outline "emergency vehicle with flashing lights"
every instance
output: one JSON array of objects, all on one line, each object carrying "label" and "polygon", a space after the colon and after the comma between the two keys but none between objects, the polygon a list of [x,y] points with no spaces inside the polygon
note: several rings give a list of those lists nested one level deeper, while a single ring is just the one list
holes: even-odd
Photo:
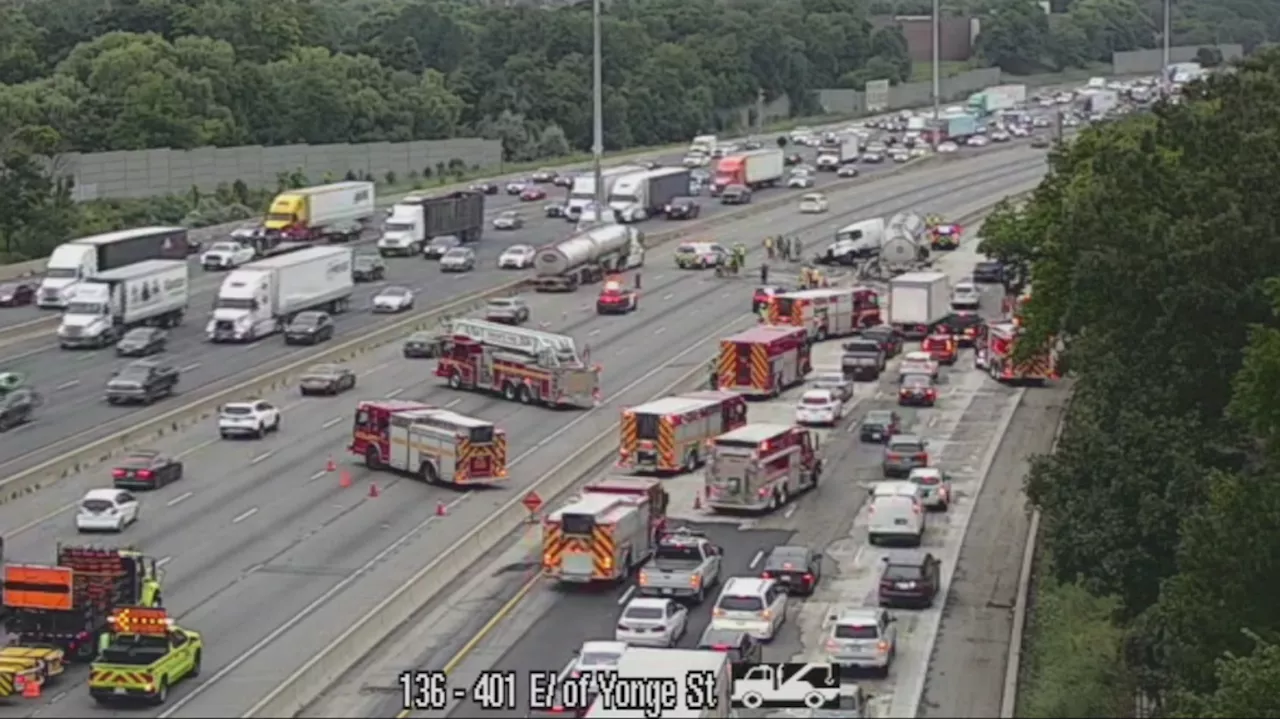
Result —
[{"label": "emergency vehicle with flashing lights", "polygon": [[555,510],[543,521],[541,570],[543,575],[560,582],[581,584],[622,580],[649,558],[666,526],[669,496],[658,479],[637,477],[610,477],[588,484],[564,506]]},{"label": "emergency vehicle with flashing lights", "polygon": [[963,229],[960,225],[952,223],[942,223],[930,228],[930,242],[932,250],[953,250],[958,249],[963,233]]},{"label": "emergency vehicle with flashing lights", "polygon": [[357,406],[350,452],[363,458],[370,469],[395,471],[413,476],[429,484],[445,484],[457,486],[486,485],[501,483],[507,479],[507,441],[505,431],[486,421],[427,404],[397,400],[361,401]]},{"label": "emergency vehicle with flashing lights", "polygon": [[770,298],[767,316],[770,324],[806,328],[810,339],[820,341],[832,337],[852,335],[863,329],[880,324],[881,318],[878,293],[872,289],[864,287],[837,287],[831,288],[809,289],[777,294]]},{"label": "emergency vehicle with flashing lights", "polygon": [[593,407],[600,398],[600,367],[589,365],[579,353],[573,338],[528,328],[515,327],[468,318],[451,320],[441,340],[441,352],[435,374],[446,379],[450,388],[488,391],[500,394],[505,400],[556,407]]},{"label": "emergency vehicle with flashing lights", "polygon": [[598,314],[625,314],[638,309],[638,292],[624,285],[619,279],[610,278],[603,286],[597,299],[596,308]]},{"label": "emergency vehicle with flashing lights", "polygon": [[692,472],[707,460],[711,441],[714,437],[745,425],[747,420],[747,406],[745,398],[736,393],[712,390],[688,392],[663,398],[624,410],[620,424],[619,468],[631,471],[669,472]]},{"label": "emergency vehicle with flashing lights", "polygon": [[954,365],[958,358],[958,341],[951,334],[943,333],[936,333],[928,336],[922,341],[921,350],[928,353],[936,362],[945,365]]},{"label": "emergency vehicle with flashing lights", "polygon": [[802,327],[758,325],[721,340],[717,369],[717,389],[755,397],[776,397],[789,387],[800,383],[811,370],[811,346],[806,329]]},{"label": "emergency vehicle with flashing lights", "polygon": [[823,468],[818,434],[802,427],[767,423],[753,423],[718,437],[713,441],[712,454],[705,473],[705,489],[707,506],[716,511],[774,511],[802,492],[816,488]]},{"label": "emergency vehicle with flashing lights", "polygon": [[162,608],[134,607],[119,607],[109,621],[110,633],[108,642],[90,666],[89,685],[90,696],[99,704],[105,705],[118,700],[139,699],[154,705],[164,705],[172,687],[185,678],[199,676],[202,662],[203,642],[200,633],[177,626]]},{"label": "emergency vehicle with flashing lights", "polygon": [[1057,366],[1057,351],[1051,346],[1045,348],[1021,364],[1015,363],[1013,358],[1016,346],[1024,330],[1015,322],[987,323],[975,340],[975,367],[986,370],[993,379],[1003,382],[1028,382],[1040,384],[1059,377]]}]

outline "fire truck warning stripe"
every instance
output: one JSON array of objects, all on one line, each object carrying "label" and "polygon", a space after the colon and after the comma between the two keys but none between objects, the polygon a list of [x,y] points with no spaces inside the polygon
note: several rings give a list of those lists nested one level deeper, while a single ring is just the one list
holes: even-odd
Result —
[{"label": "fire truck warning stripe", "polygon": [[754,389],[765,390],[769,388],[769,370],[767,358],[766,349],[762,344],[757,344],[752,346],[751,351],[751,385]]},{"label": "fire truck warning stripe", "polygon": [[0,673],[0,697],[5,697],[13,695],[15,691],[14,684],[14,674],[6,672],[4,673]]},{"label": "fire truck warning stripe", "polygon": [[594,568],[596,576],[605,577],[610,576],[612,571],[612,562],[615,551],[615,545],[612,536],[607,529],[598,526],[593,529],[592,551],[594,558]]},{"label": "fire truck warning stripe", "polygon": [[638,424],[634,415],[624,415],[620,423],[620,451],[626,453],[622,455],[626,460],[633,460],[638,449]]},{"label": "fire truck warning stripe", "polygon": [[736,352],[736,347],[733,343],[726,342],[722,343],[720,357],[718,367],[719,378],[721,387],[731,387],[736,386],[736,364],[735,360]]},{"label": "fire truck warning stripe", "polygon": [[670,417],[662,417],[659,421],[659,431],[658,444],[660,457],[659,465],[662,470],[674,470],[678,465],[675,455],[675,429]]}]

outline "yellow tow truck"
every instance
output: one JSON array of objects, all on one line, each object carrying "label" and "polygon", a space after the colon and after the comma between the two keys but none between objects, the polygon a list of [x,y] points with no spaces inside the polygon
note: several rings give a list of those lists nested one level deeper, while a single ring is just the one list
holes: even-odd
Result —
[{"label": "yellow tow truck", "polygon": [[89,688],[91,696],[99,705],[121,700],[143,700],[154,705],[164,704],[173,685],[185,678],[198,676],[201,666],[203,642],[200,633],[178,627],[161,607],[119,607],[109,621],[109,638],[90,668]]}]

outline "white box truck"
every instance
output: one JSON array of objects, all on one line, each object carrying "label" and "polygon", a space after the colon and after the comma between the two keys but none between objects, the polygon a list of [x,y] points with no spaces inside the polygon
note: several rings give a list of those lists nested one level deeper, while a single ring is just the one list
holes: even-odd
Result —
[{"label": "white box truck", "polygon": [[950,313],[950,279],[944,272],[907,272],[889,280],[889,324],[900,331],[908,338],[918,339],[928,335],[936,324]]},{"label": "white box truck", "polygon": [[65,349],[92,347],[99,348],[114,344],[131,328],[144,325],[171,327],[178,325],[184,317],[189,301],[189,264],[184,260],[148,260],[101,273],[80,284],[65,311],[57,331],[59,345]]},{"label": "white box truck", "polygon": [[857,136],[852,134],[842,134],[835,137],[830,141],[826,141],[819,147],[816,162],[816,169],[820,171],[837,171],[841,165],[857,161],[860,155],[859,140]]},{"label": "white box truck", "polygon": [[187,229],[179,227],[143,227],[80,238],[57,246],[51,254],[36,296],[38,305],[43,308],[65,308],[74,294],[78,284],[103,272],[151,259],[185,259],[191,252],[192,245],[189,241]]},{"label": "white box truck", "polygon": [[218,291],[213,312],[206,326],[206,336],[212,342],[240,342],[251,341],[277,332],[300,311],[322,309],[337,314],[346,310],[354,290],[352,271],[353,252],[349,247],[313,247],[247,264],[231,272],[224,280]]},{"label": "white box truck", "polygon": [[674,199],[688,194],[691,172],[686,168],[657,168],[623,176],[615,182],[608,197],[608,204],[615,212],[615,218],[624,223],[640,222],[664,211],[665,207]]},{"label": "white box truck", "polygon": [[[566,209],[566,219],[572,222],[577,222],[582,211],[594,203],[596,193],[594,173],[587,172],[575,176],[569,193],[569,197]],[[601,172],[602,181],[604,186],[602,196],[607,198],[616,182],[622,177],[647,169],[638,165],[623,165],[613,167],[603,168]]]}]

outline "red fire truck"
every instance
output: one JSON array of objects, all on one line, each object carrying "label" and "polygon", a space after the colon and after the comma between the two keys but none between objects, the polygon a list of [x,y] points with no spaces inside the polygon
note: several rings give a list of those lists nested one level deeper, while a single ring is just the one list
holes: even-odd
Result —
[{"label": "red fire truck", "polygon": [[361,401],[357,406],[350,452],[363,458],[370,469],[392,470],[417,477],[428,483],[461,486],[499,483],[507,479],[507,443],[505,432],[491,423],[427,404],[397,400]]},{"label": "red fire truck", "polygon": [[770,298],[767,316],[770,324],[802,327],[807,330],[811,339],[821,340],[831,337],[851,335],[864,328],[880,324],[879,294],[874,290],[864,287],[841,287],[803,290],[777,294]]},{"label": "red fire truck", "polygon": [[1042,384],[1048,380],[1058,378],[1056,350],[1049,346],[1018,366],[1013,361],[1014,349],[1024,330],[1015,322],[996,322],[986,324],[979,332],[975,340],[975,366],[986,370],[993,379],[1004,382],[1029,382]]},{"label": "red fire truck", "polygon": [[564,506],[552,512],[542,524],[543,553],[541,567],[543,575],[562,582],[585,583],[626,579],[632,569],[647,560],[665,529],[669,497],[658,478],[614,477],[588,484]]},{"label": "red fire truck", "polygon": [[810,342],[805,327],[760,325],[722,339],[717,371],[718,389],[750,396],[777,396],[788,387],[800,383],[811,370]]},{"label": "red fire truck", "polygon": [[801,427],[775,424],[757,423],[750,424],[716,438],[713,442],[712,453],[705,475],[707,506],[716,511],[774,511],[800,493],[817,487],[822,469],[818,433]]},{"label": "red fire truck", "polygon": [[564,406],[591,407],[599,399],[599,366],[588,366],[577,350],[573,338],[541,331],[464,318],[451,321],[442,341],[441,354],[435,375],[446,379],[451,388],[492,391],[511,401],[560,407]]},{"label": "red fire truck", "polygon": [[620,426],[620,442],[618,467],[634,471],[674,472],[679,471],[691,472],[704,462],[708,454],[707,443],[715,437],[744,425],[747,418],[746,399],[737,393],[718,391],[695,391],[664,398],[624,410]]}]

